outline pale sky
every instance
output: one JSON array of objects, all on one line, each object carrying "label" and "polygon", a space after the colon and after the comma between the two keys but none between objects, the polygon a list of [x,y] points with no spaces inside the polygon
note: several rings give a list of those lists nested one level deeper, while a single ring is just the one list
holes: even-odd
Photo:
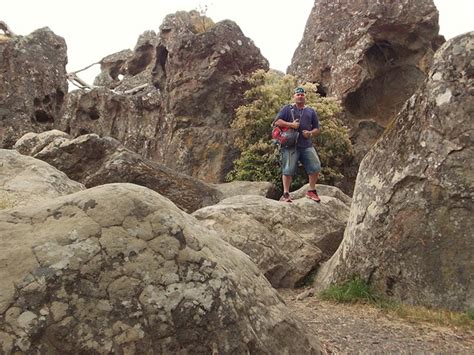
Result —
[{"label": "pale sky", "polygon": [[[140,34],[147,30],[159,31],[159,27],[166,15],[181,10],[202,9],[207,4],[207,15],[216,22],[226,19],[231,19],[239,25],[245,36],[251,38],[270,63],[270,67],[285,72],[302,37],[307,20],[315,0],[241,0],[237,1],[225,0],[192,1],[188,0],[133,0],[129,1],[117,0],[86,0],[76,1],[54,0],[6,0],[1,6],[0,20],[5,21],[16,34],[26,35],[39,28],[47,26],[55,33],[65,38],[68,48],[68,71],[75,71],[95,62],[108,55],[127,48],[133,49]],[[462,33],[474,30],[474,0],[434,0],[440,14],[440,33],[448,39]],[[91,84],[99,69],[98,65],[78,75]]]}]

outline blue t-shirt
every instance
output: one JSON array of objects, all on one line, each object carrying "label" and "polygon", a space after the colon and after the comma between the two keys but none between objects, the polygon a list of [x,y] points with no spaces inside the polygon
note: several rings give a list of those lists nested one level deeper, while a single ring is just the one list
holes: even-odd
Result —
[{"label": "blue t-shirt", "polygon": [[282,119],[287,122],[291,122],[293,121],[291,113],[291,109],[293,109],[294,119],[300,121],[300,125],[298,130],[300,133],[298,138],[297,147],[302,148],[307,148],[312,146],[311,137],[305,138],[302,133],[303,130],[311,131],[312,129],[319,128],[319,121],[318,116],[315,110],[310,107],[305,107],[301,109],[297,108],[296,105],[285,105],[280,111],[277,115],[277,119]]}]

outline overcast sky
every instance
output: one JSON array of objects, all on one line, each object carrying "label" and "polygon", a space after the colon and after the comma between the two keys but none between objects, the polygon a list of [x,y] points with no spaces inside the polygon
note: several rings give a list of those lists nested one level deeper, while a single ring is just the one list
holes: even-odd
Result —
[{"label": "overcast sky", "polygon": [[[108,55],[127,48],[133,49],[140,34],[147,30],[158,31],[164,17],[179,10],[203,9],[207,4],[207,15],[217,22],[224,19],[231,19],[239,25],[245,35],[253,40],[260,49],[264,57],[268,59],[272,68],[285,72],[291,61],[292,56],[302,37],[307,19],[314,4],[314,0],[241,0],[237,1],[223,0],[196,1],[186,0],[113,0],[86,0],[76,1],[54,0],[6,0],[0,7],[0,20],[5,21],[16,34],[26,35],[39,28],[46,26],[65,39],[68,47],[68,71],[75,71],[95,62]],[[440,14],[440,33],[448,39],[462,33],[474,30],[474,0],[434,0]],[[96,65],[92,70],[79,75],[91,84],[99,69]]]}]

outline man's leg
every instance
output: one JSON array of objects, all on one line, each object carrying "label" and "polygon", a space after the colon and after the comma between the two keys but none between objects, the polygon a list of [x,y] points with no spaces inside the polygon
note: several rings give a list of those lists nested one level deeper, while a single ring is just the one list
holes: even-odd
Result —
[{"label": "man's leg", "polygon": [[282,180],[284,193],[289,193],[291,184],[292,182],[292,176],[290,175],[282,175]]},{"label": "man's leg", "polygon": [[320,202],[320,199],[317,193],[315,185],[318,179],[320,170],[321,170],[321,166],[319,158],[313,146],[304,150],[301,155],[301,159],[309,178],[309,188],[305,196],[317,202]]},{"label": "man's leg", "polygon": [[283,197],[279,200],[286,202],[292,202],[289,194],[290,188],[292,181],[292,176],[295,174],[297,158],[296,155],[296,149],[281,148],[281,153],[282,173],[283,193]]},{"label": "man's leg", "polygon": [[317,173],[310,174],[308,175],[309,181],[309,190],[316,190],[316,188],[315,186],[317,182],[319,176],[319,172],[315,172]]}]

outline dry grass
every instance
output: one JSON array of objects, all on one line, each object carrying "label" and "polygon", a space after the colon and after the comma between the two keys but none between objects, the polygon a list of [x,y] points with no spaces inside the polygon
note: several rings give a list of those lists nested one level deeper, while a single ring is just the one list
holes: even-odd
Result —
[{"label": "dry grass", "polygon": [[11,40],[12,38],[3,34],[0,34],[0,43],[6,42]]},{"label": "dry grass", "polygon": [[432,317],[420,318],[421,309],[417,309],[414,317],[402,312],[405,308],[382,308],[381,305],[365,301],[347,302],[339,302],[322,300],[319,296],[314,297],[304,296],[309,289],[278,290],[280,294],[290,308],[291,312],[303,321],[308,331],[319,339],[327,353],[332,354],[404,353],[409,354],[472,354],[474,347],[474,332],[469,325],[464,326],[462,320],[460,325],[456,320],[452,321],[449,316],[441,317],[442,321]]},{"label": "dry grass", "polygon": [[442,326],[452,326],[459,327],[470,330],[474,330],[474,320],[469,315],[469,313],[462,313],[439,309],[430,309],[425,307],[391,303],[378,305],[390,314],[394,314],[404,319],[414,322],[426,322]]},{"label": "dry grass", "polygon": [[342,285],[333,285],[320,293],[319,297],[322,299],[340,303],[363,303],[377,307],[391,315],[395,315],[411,322],[425,322],[442,326],[448,326],[461,327],[465,329],[474,330],[474,308],[465,313],[455,312],[442,309],[432,309],[420,306],[415,306],[394,302],[386,299],[378,295],[363,281],[359,279],[354,279]]}]

